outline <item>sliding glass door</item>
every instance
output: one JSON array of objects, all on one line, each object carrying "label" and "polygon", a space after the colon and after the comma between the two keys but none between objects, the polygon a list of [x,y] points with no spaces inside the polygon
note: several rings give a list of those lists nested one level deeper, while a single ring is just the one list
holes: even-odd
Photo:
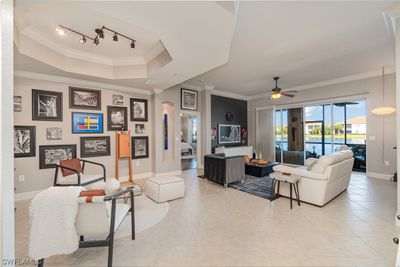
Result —
[{"label": "sliding glass door", "polygon": [[346,145],[350,147],[354,154],[355,161],[353,170],[364,172],[366,171],[366,100],[359,100],[320,105],[308,106],[303,108],[283,109],[276,110],[275,117],[275,160],[279,162],[300,165],[304,165],[304,158],[319,158],[320,156],[332,153],[338,150],[341,145]]}]

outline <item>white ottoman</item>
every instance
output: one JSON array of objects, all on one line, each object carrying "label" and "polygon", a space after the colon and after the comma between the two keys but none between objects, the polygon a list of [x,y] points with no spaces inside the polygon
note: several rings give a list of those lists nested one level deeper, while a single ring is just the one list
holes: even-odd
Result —
[{"label": "white ottoman", "polygon": [[161,203],[159,202],[164,202],[175,199],[184,197],[185,187],[184,180],[178,177],[174,176],[159,176],[155,177],[146,179],[145,192],[146,196],[147,196],[156,202]]}]

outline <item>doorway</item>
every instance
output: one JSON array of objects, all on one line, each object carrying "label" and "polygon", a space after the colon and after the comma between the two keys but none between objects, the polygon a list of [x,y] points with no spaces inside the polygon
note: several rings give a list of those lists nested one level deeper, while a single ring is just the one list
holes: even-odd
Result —
[{"label": "doorway", "polygon": [[201,148],[200,141],[200,115],[196,112],[183,112],[179,115],[181,115],[181,169],[186,170],[197,169],[199,160],[200,152],[200,146]]}]

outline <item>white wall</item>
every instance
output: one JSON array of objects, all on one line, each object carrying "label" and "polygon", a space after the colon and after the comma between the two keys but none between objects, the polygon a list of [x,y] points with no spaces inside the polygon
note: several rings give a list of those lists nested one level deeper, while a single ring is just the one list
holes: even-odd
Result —
[{"label": "white wall", "polygon": [[[101,100],[102,110],[69,109],[69,92],[68,85],[61,83],[21,78],[15,78],[14,85],[14,95],[22,96],[22,112],[14,112],[14,121],[15,125],[31,125],[36,126],[36,157],[15,158],[15,168],[14,177],[16,193],[20,193],[40,190],[53,185],[54,169],[39,169],[39,145],[77,144],[77,156],[80,157],[80,136],[110,136],[111,142],[111,156],[95,157],[87,158],[90,160],[102,163],[106,166],[107,173],[107,177],[115,177],[115,132],[111,131],[107,131],[107,106],[112,106],[112,94],[119,94],[124,96],[124,107],[127,107],[129,112],[129,97],[149,99],[151,95],[130,94],[108,90],[101,90]],[[32,121],[32,101],[31,97],[32,93],[32,89],[36,89],[63,92],[63,122],[38,121]],[[71,134],[71,111],[80,112],[86,112],[103,113],[104,125],[104,134]],[[152,169],[152,164],[151,162],[154,157],[152,150],[152,129],[150,120],[145,123],[145,134],[134,134],[134,128],[135,122],[130,121],[130,117],[128,113],[128,127],[131,131],[132,136],[149,136],[149,145],[150,157],[146,159],[140,159],[132,160],[133,174],[133,178],[143,176],[151,175]],[[46,127],[62,127],[63,131],[63,136],[62,140],[58,140],[50,141],[46,139]],[[120,160],[120,171],[119,173],[121,177],[128,175],[128,160]],[[151,101],[148,101],[149,120],[152,115]],[[26,180],[19,182],[18,175],[24,175]],[[98,170],[89,167],[87,171],[92,173]]]},{"label": "white wall", "polygon": [[[304,103],[309,101],[324,102],[324,99],[331,99],[343,97],[346,98],[351,98],[355,95],[366,95],[367,101],[367,133],[368,137],[375,136],[375,140],[367,140],[367,172],[373,175],[376,174],[384,174],[388,177],[396,172],[396,152],[393,148],[396,144],[396,114],[392,114],[384,117],[375,115],[371,113],[372,109],[381,105],[381,77],[374,77],[366,79],[327,86],[301,91],[293,98],[288,98],[282,97],[279,101],[274,101],[267,97],[259,98],[248,101],[248,117],[249,139],[249,145],[254,145],[255,135],[255,111],[256,107],[291,104],[300,106]],[[395,74],[385,75],[385,105],[396,106],[395,79]],[[389,166],[384,166],[384,161],[389,161]],[[377,176],[383,177],[382,175]]]}]

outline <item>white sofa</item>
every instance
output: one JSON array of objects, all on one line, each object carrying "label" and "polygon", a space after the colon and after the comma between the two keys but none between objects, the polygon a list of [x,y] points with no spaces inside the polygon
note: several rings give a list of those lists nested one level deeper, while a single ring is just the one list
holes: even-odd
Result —
[{"label": "white sofa", "polygon": [[[309,172],[305,166],[299,167],[293,167],[282,165],[277,165],[273,167],[274,172],[288,173],[300,176],[299,188],[301,201],[313,204],[319,206],[323,206],[331,200],[347,189],[350,181],[354,160],[352,151],[348,149],[323,156],[318,159],[318,161]],[[285,183],[281,183],[280,188],[280,195],[289,196],[289,186]]]},{"label": "white sofa", "polygon": [[226,157],[237,156],[243,156],[247,155],[249,158],[253,158],[253,147],[251,146],[239,146],[227,147],[221,146],[223,147],[219,147],[215,148],[215,153],[217,154],[221,154],[221,153],[225,154]]}]

